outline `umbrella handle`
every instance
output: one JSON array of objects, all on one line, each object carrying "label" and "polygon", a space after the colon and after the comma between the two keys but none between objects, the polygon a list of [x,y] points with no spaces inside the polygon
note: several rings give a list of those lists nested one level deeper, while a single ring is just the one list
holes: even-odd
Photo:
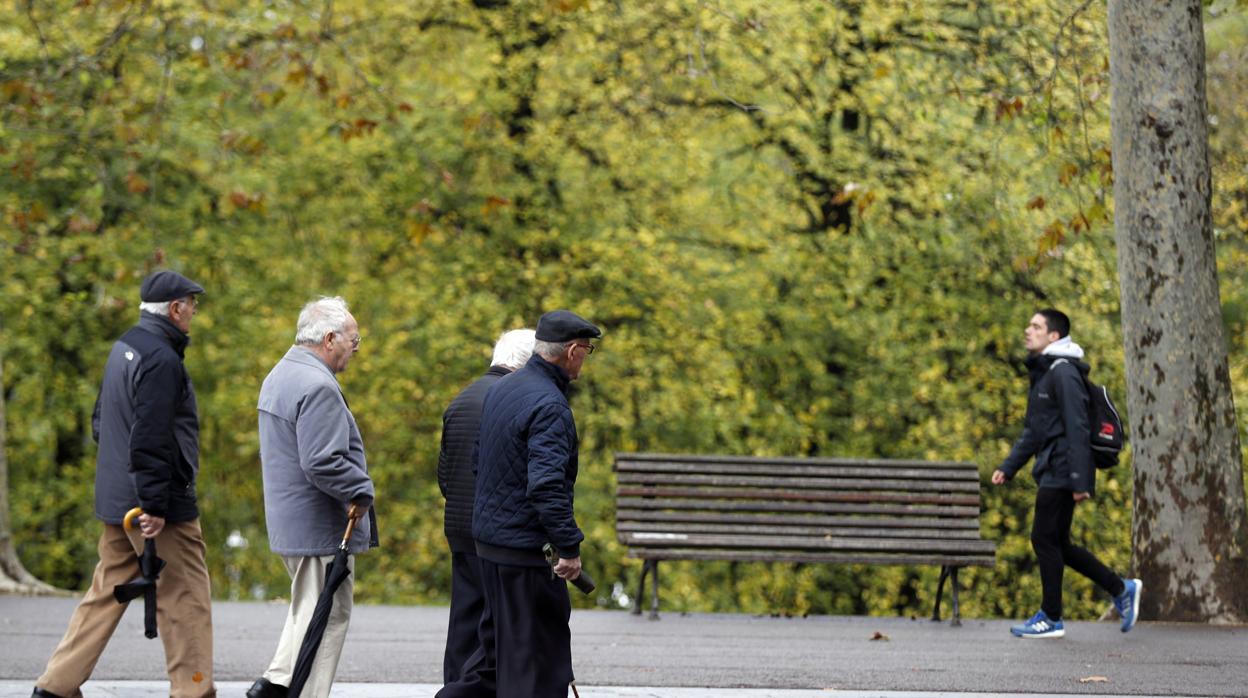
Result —
[{"label": "umbrella handle", "polygon": [[363,514],[359,511],[359,507],[355,503],[351,504],[347,513],[349,521],[342,540],[342,546],[346,547],[358,520]]},{"label": "umbrella handle", "polygon": [[132,522],[134,518],[143,515],[143,510],[139,507],[134,507],[125,514],[123,520],[123,528],[128,531],[133,530]]}]

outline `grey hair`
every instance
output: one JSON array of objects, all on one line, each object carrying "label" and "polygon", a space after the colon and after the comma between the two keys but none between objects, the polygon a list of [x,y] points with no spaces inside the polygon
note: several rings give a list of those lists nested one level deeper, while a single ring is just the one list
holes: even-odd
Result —
[{"label": "grey hair", "polygon": [[534,344],[533,352],[545,359],[549,360],[558,358],[574,341],[562,342],[553,342],[540,340],[536,340]]},{"label": "grey hair", "polygon": [[491,365],[500,365],[515,370],[523,366],[529,359],[533,352],[535,340],[535,330],[524,328],[506,332],[501,335],[494,348],[492,361]]},{"label": "grey hair", "polygon": [[329,332],[344,333],[349,315],[347,303],[342,297],[323,297],[305,305],[299,313],[295,342],[300,345],[316,345],[321,343]]},{"label": "grey hair", "polygon": [[139,306],[141,311],[168,318],[170,314],[170,307],[173,301],[167,301],[165,302],[141,302]]}]

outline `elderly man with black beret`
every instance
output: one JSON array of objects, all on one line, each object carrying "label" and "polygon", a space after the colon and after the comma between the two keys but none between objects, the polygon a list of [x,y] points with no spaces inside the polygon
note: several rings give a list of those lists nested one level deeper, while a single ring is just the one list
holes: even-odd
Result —
[{"label": "elderly man with black beret", "polygon": [[[182,361],[202,287],[179,273],[165,270],[150,274],[140,286],[140,321],[115,342],[108,357],[93,417],[93,435],[99,447],[95,483],[95,514],[105,524],[98,548],[100,558],[90,588],[74,612],[66,633],[37,682],[33,697],[51,698],[81,696],[80,686],[87,681],[126,608],[113,597],[113,587],[141,576],[137,556],[145,538],[155,539],[160,557],[166,562],[157,584],[157,628],[164,645],[171,696],[178,698],[215,696],[210,584],[196,498],[199,446],[197,409],[194,388]],[[121,526],[127,511],[140,506],[139,531],[127,531]]]},{"label": "elderly man with black beret", "polygon": [[[497,695],[501,698],[565,698],[573,677],[569,633],[570,602],[565,581],[576,579],[581,573],[580,542],[585,538],[574,517],[573,492],[578,470],[578,435],[567,397],[570,382],[579,378],[586,357],[596,349],[591,340],[602,336],[599,328],[567,310],[557,310],[543,315],[538,322],[532,358],[520,369],[496,381],[485,397],[478,439],[477,472],[472,525],[486,605],[481,626],[482,649],[457,682],[446,685],[438,695],[442,698]],[[559,558],[552,571],[541,550],[550,542]]]}]

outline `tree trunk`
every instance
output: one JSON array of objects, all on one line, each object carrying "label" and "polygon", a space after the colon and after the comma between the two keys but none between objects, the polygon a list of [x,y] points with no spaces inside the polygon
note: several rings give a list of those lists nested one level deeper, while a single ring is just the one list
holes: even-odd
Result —
[{"label": "tree trunk", "polygon": [[1205,88],[1205,55],[1201,0],[1109,0],[1115,220],[1134,470],[1133,556],[1136,573],[1144,582],[1141,616],[1147,619],[1227,623],[1248,621],[1248,541],[1241,453],[1232,397],[1212,235]]},{"label": "tree trunk", "polygon": [[0,354],[0,593],[49,594],[57,594],[66,593],[40,581],[28,572],[21,563],[13,543],[10,513],[8,485],[7,440],[4,384],[3,377],[3,358]]}]

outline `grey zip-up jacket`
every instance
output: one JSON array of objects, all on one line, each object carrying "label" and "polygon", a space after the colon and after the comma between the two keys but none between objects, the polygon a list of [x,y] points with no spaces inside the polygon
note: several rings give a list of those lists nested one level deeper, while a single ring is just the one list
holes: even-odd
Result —
[{"label": "grey zip-up jacket", "polygon": [[361,434],[333,373],[318,356],[309,349],[293,345],[266,377],[258,399],[260,448],[266,520],[271,551],[285,556],[318,556],[331,554],[337,549],[346,526],[348,505],[354,501],[370,507],[369,516],[360,518],[347,548],[355,554],[377,545],[376,521],[371,506],[375,493],[366,462]]},{"label": "grey zip-up jacket", "polygon": [[141,311],[140,322],[114,343],[105,367],[100,390],[93,412],[93,436],[98,445],[95,496],[96,516],[107,524],[121,524],[126,512],[136,506],[171,523],[189,521],[199,517],[195,485],[198,470],[199,430],[195,391],[182,359],[190,338],[166,318]]}]

